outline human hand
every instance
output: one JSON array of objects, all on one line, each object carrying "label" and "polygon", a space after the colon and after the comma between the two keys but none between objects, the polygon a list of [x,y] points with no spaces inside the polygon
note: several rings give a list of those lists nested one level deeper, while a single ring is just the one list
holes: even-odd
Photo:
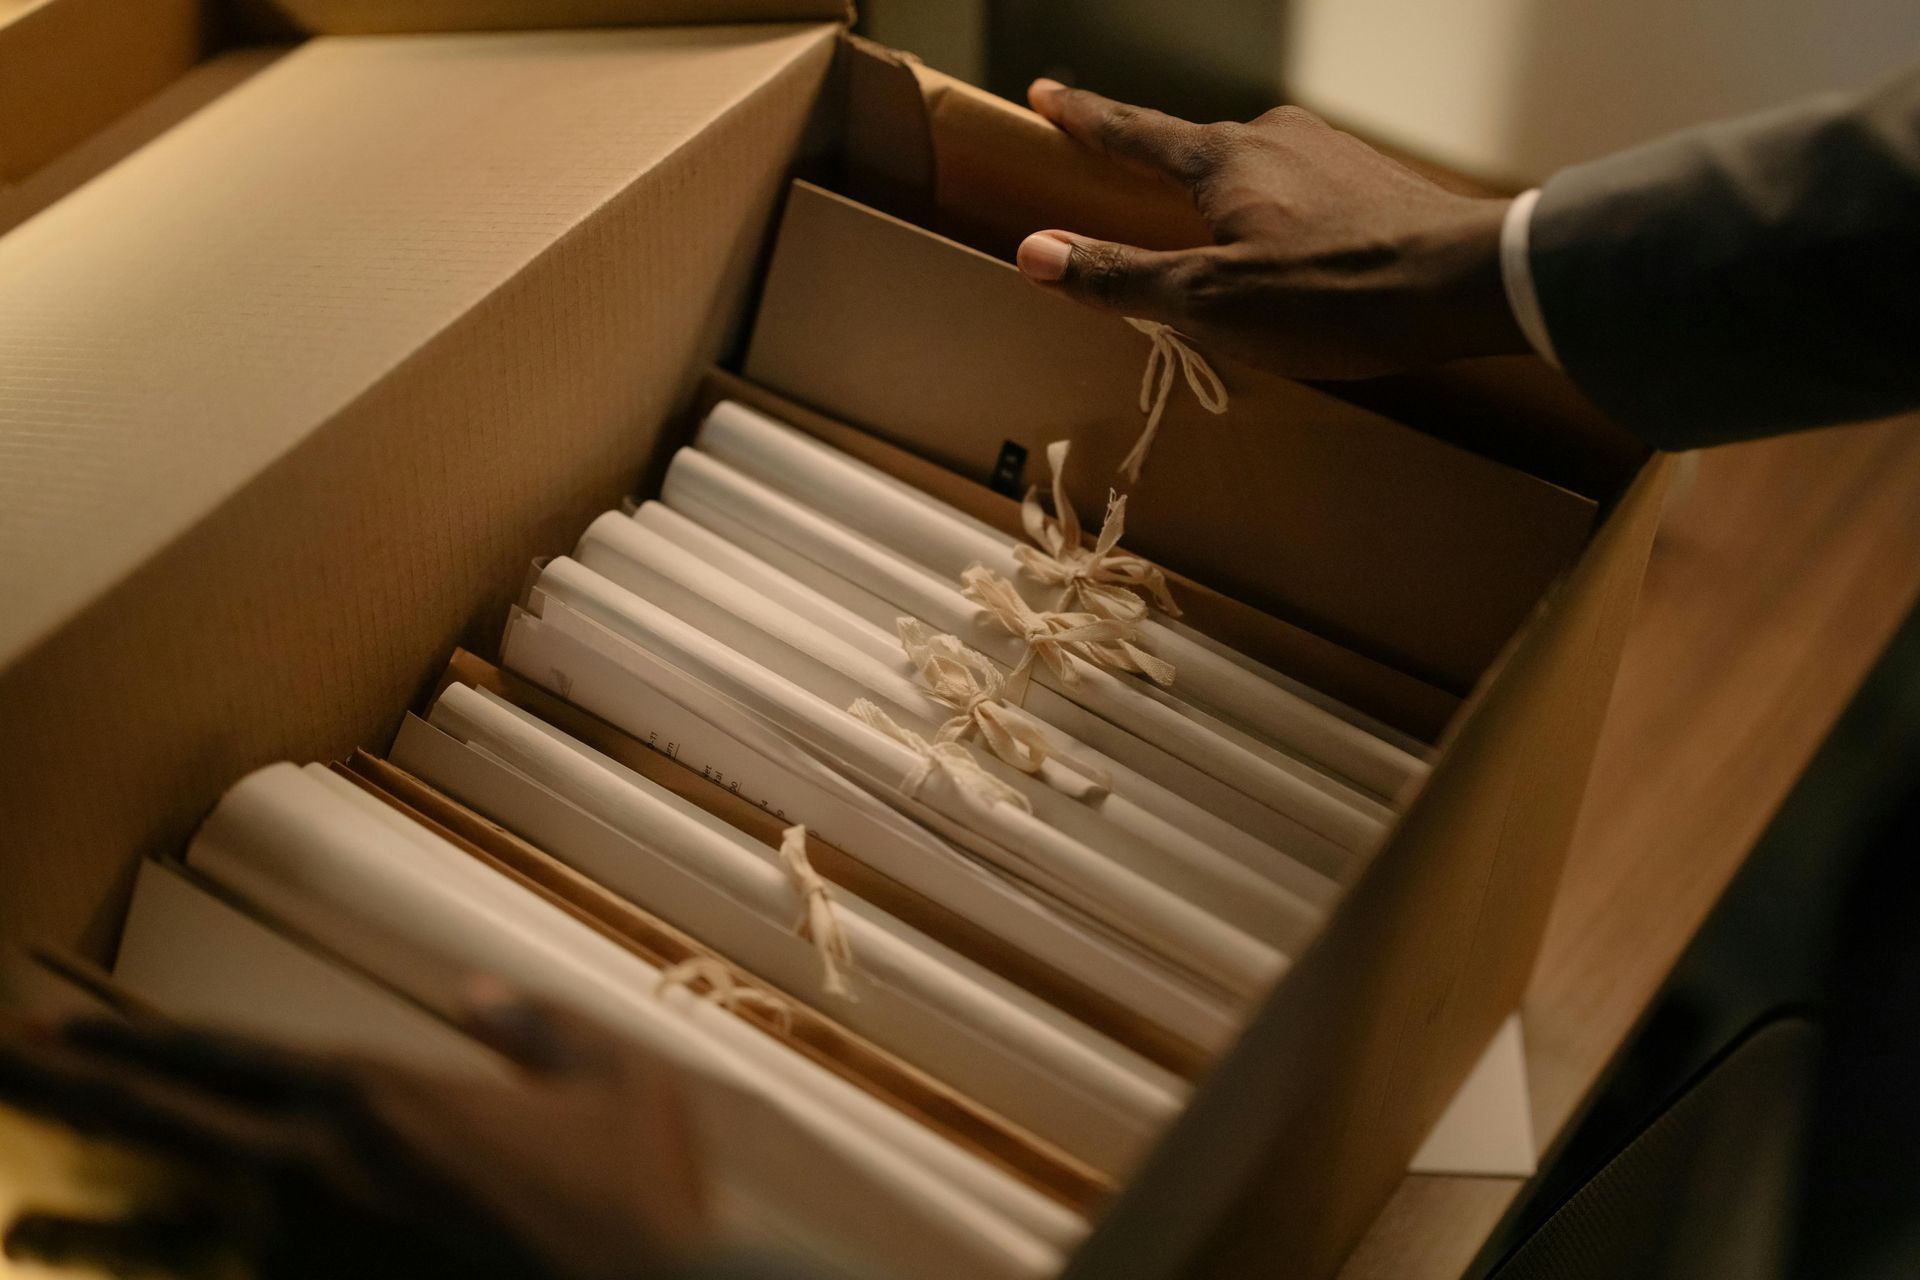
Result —
[{"label": "human hand", "polygon": [[1150,251],[1055,230],[1036,232],[1021,244],[1016,261],[1028,279],[1094,307],[1168,323],[1203,347],[1288,376],[1315,379],[1366,377],[1472,355],[1523,353],[1529,348],[1509,309],[1499,267],[1499,229],[1509,201],[1454,194],[1299,108],[1281,107],[1248,124],[1196,124],[1040,79],[1028,91],[1032,107],[1078,142],[1125,165],[1165,175],[1185,187],[1214,233],[1215,244],[1186,250]]},{"label": "human hand", "polygon": [[494,994],[476,997],[468,1028],[520,1067],[520,1079],[506,1083],[449,1079],[371,1059],[306,1054],[158,1022],[75,1021],[50,1034],[0,1036],[0,1100],[80,1131],[177,1158],[198,1176],[182,1200],[121,1219],[94,1221],[28,1211],[7,1228],[5,1246],[10,1257],[128,1272],[218,1270],[215,1260],[235,1257],[261,1280],[352,1276],[366,1280],[443,1275],[505,1280],[597,1280],[644,1275],[695,1239],[705,1225],[703,1199],[677,1089],[656,1063],[592,1023],[567,1011]]}]

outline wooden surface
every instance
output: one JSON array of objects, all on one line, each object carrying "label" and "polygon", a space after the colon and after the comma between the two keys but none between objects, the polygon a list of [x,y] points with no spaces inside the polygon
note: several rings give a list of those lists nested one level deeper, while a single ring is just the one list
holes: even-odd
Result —
[{"label": "wooden surface", "polygon": [[[1920,593],[1920,416],[1888,423],[1827,431],[1703,452],[1697,480],[1676,494],[1649,568],[1563,881],[1523,1012],[1537,1141],[1548,1149],[1575,1119],[1676,961]],[[1519,1179],[1409,1176],[1342,1271],[1342,1280],[1453,1280],[1461,1275],[1524,1185]]]}]

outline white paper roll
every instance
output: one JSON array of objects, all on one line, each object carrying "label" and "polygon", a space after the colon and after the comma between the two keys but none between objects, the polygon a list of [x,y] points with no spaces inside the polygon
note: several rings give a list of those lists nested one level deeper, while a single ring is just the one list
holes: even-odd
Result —
[{"label": "white paper roll", "polygon": [[[1060,681],[1041,663],[1034,682],[1059,698],[1029,695],[1028,708],[1089,744],[1176,789],[1186,789],[1187,775],[1161,766],[1170,755],[1255,803],[1224,803],[1218,787],[1188,795],[1321,872],[1343,879],[1378,843],[1385,831],[1384,807],[1140,680],[1123,678],[1074,657],[1075,682]],[[669,465],[661,496],[667,505],[883,626],[902,611],[950,634],[1009,668],[1019,661],[1023,646],[952,586],[885,548],[703,453],[683,448]],[[1107,720],[1155,750],[1144,751],[1089,722]],[[1057,714],[1064,700],[1094,713],[1066,723]]]},{"label": "white paper roll", "polygon": [[[538,842],[616,892],[657,911],[743,966],[808,999],[837,1020],[1101,1170],[1116,1175],[1130,1168],[1183,1103],[1187,1089],[1177,1078],[1106,1039],[1070,1024],[1063,1014],[843,890],[834,895],[855,956],[851,999],[822,998],[812,948],[791,933],[796,901],[771,849],[530,715],[481,691],[452,684],[433,707],[432,724],[481,750],[618,832],[624,843],[595,849],[549,837]],[[536,833],[502,822],[530,839]]]},{"label": "white paper roll", "polygon": [[[901,646],[895,629],[882,628],[659,501],[647,501],[636,508],[630,517],[770,600],[825,629],[875,660],[903,667]],[[1320,914],[1329,909],[1340,893],[1337,882],[1125,763],[1103,753],[1101,758],[1113,777],[1112,789],[1275,883]],[[1038,715],[1031,716],[1044,734],[1066,750],[1080,741]],[[1040,688],[1029,691],[1028,706],[1061,701],[1052,691]]]},{"label": "white paper roll", "polygon": [[188,862],[252,906],[362,963],[384,980],[432,1006],[450,1008],[466,975],[483,971],[593,1015],[676,1069],[685,1086],[696,1141],[723,1208],[751,1221],[765,1211],[814,1242],[820,1254],[907,1274],[1049,1276],[1060,1266],[1060,1254],[956,1186],[900,1146],[935,1136],[720,1009],[676,990],[656,999],[657,970],[423,830],[410,837],[390,828],[373,799],[332,775],[281,764],[256,771],[230,789],[191,844]]},{"label": "white paper roll", "polygon": [[[909,728],[931,738],[954,713],[931,699],[906,671],[910,665],[897,647],[891,661],[881,661],[616,511],[595,520],[575,548],[573,558],[820,697],[844,706],[861,697],[873,698]],[[1312,936],[1321,915],[1309,904],[1141,806],[1120,789],[1078,798],[1000,762],[980,743],[973,744],[984,765],[1028,797],[1036,816],[1287,956],[1298,953]],[[1088,769],[1110,779],[1117,763],[1055,731],[1054,750],[1079,764],[1062,775],[1079,780]]]},{"label": "white paper roll", "polygon": [[[764,414],[727,400],[711,409],[695,445],[946,578],[955,579],[970,564],[981,563],[1014,581],[1037,607],[1057,607],[1056,594],[1022,574],[1011,552],[1016,540],[954,510],[951,506]],[[1354,713],[1329,710],[1330,699],[1303,697],[1299,684],[1256,664],[1230,662],[1151,616],[1141,625],[1141,645],[1177,668],[1177,690],[1241,722],[1285,748],[1384,798],[1395,798],[1426,772],[1426,764],[1404,749],[1361,728]]]},{"label": "white paper roll", "polygon": [[1222,998],[1088,919],[956,848],[958,833],[933,833],[939,816],[926,812],[929,825],[856,786],[757,715],[556,599],[539,596],[540,615],[514,611],[503,644],[503,664],[787,822],[803,822],[822,839],[998,938],[1009,947],[1204,1052],[1222,1052],[1240,1027],[1240,1015]]},{"label": "white paper roll", "polygon": [[1277,953],[1013,805],[982,796],[942,767],[927,772],[909,798],[901,787],[921,769],[922,759],[907,747],[723,645],[647,601],[566,557],[542,570],[538,587],[768,718],[842,772],[891,802],[915,799],[979,838],[974,851],[1000,860],[998,864],[1240,999],[1250,999],[1270,987],[1282,964]]}]

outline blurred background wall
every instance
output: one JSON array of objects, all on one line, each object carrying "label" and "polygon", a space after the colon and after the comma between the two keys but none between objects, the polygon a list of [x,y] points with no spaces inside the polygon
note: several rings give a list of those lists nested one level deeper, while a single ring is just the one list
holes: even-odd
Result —
[{"label": "blurred background wall", "polygon": [[1281,101],[1299,102],[1364,135],[1486,180],[1528,185],[1561,167],[1697,121],[1755,110],[1808,92],[1858,85],[1920,58],[1920,0],[1282,0],[862,0],[863,26],[874,38],[913,51],[935,66],[1017,99],[1032,76],[1046,74],[1201,119],[1245,118]]}]

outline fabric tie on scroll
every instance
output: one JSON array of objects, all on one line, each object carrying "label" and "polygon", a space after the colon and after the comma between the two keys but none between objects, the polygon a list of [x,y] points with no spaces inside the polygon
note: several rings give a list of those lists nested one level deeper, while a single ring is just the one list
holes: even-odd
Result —
[{"label": "fabric tie on scroll", "polygon": [[[1005,698],[1007,679],[990,659],[950,635],[936,631],[917,618],[901,617],[895,621],[900,643],[921,684],[931,698],[958,713],[938,728],[936,741],[959,742],[976,733],[997,759],[1024,773],[1038,776],[1076,799],[1097,799],[1112,791],[1111,773],[1094,763],[1061,753],[1031,717],[1010,707]],[[1056,769],[1044,768],[1051,759]]]},{"label": "fabric tie on scroll", "polygon": [[1032,805],[1024,794],[988,772],[962,743],[951,741],[929,741],[895,722],[873,702],[861,697],[848,707],[848,711],[854,718],[914,752],[918,758],[916,766],[899,784],[903,794],[913,797],[935,771],[944,772],[961,792],[984,804],[1005,803],[1027,813],[1032,813]]},{"label": "fabric tie on scroll", "polygon": [[1119,470],[1131,482],[1137,482],[1153,443],[1177,375],[1182,374],[1199,405],[1216,416],[1225,412],[1229,401],[1224,385],[1207,361],[1195,351],[1177,331],[1163,322],[1126,316],[1127,323],[1150,339],[1151,345],[1141,384],[1140,410],[1147,415],[1147,423],[1131,451],[1122,462]]},{"label": "fabric tie on scroll", "polygon": [[[781,996],[750,983],[741,981],[731,967],[716,957],[696,955],[662,970],[655,988],[656,997],[672,988],[681,987],[735,1014],[756,1010],[771,1020],[783,1035],[791,1031],[793,1012],[791,1004]],[[695,992],[696,984],[704,988]]]},{"label": "fabric tie on scroll", "polygon": [[1133,645],[1134,626],[1125,622],[1088,613],[1043,612],[1030,607],[1011,582],[981,565],[973,565],[961,574],[962,594],[999,625],[1026,643],[1025,651],[1006,682],[1018,701],[1024,694],[1035,660],[1043,662],[1066,685],[1075,685],[1081,680],[1070,659],[1074,657],[1109,669],[1144,675],[1164,687],[1172,684],[1175,674],[1173,666]]},{"label": "fabric tie on scroll", "polygon": [[1123,532],[1127,497],[1109,491],[1108,508],[1093,548],[1083,547],[1078,517],[1068,497],[1064,479],[1071,441],[1061,440],[1048,446],[1055,515],[1049,518],[1039,502],[1039,485],[1031,486],[1022,505],[1022,524],[1035,546],[1016,546],[1011,553],[1026,576],[1062,591],[1059,606],[1131,623],[1147,617],[1147,604],[1133,588],[1146,589],[1163,612],[1175,617],[1181,616],[1162,571],[1141,557],[1117,548]]},{"label": "fabric tie on scroll", "polygon": [[803,824],[784,828],[779,848],[779,860],[800,902],[794,929],[799,936],[813,943],[821,958],[825,994],[850,1000],[854,998],[845,979],[854,962],[851,941],[839,917],[825,881],[813,867],[806,853],[807,829]]}]

